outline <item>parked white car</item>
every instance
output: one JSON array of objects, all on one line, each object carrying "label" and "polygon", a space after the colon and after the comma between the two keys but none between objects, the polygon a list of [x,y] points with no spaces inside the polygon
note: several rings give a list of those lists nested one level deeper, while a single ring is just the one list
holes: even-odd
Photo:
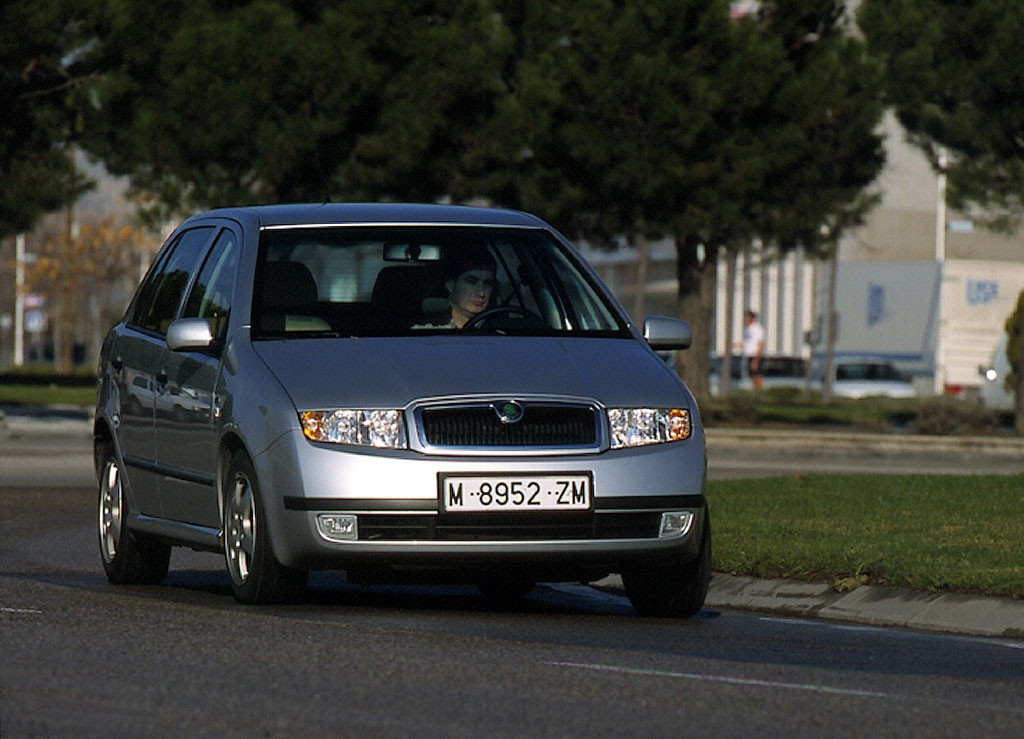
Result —
[{"label": "parked white car", "polygon": [[[764,388],[794,388],[803,389],[807,384],[806,369],[807,360],[798,356],[768,355],[762,358],[762,376]],[[752,390],[753,388],[746,366],[746,358],[741,355],[732,355],[731,360],[731,382],[730,386],[732,390]],[[710,362],[709,385],[712,394],[717,396],[720,392],[723,357],[719,355],[713,355]]]},{"label": "parked white car", "polygon": [[[911,382],[892,362],[875,358],[838,358],[832,364],[832,395],[836,397],[857,398],[880,396],[896,398],[911,398],[917,396]],[[815,383],[817,390],[822,388],[822,373],[819,369]]]}]

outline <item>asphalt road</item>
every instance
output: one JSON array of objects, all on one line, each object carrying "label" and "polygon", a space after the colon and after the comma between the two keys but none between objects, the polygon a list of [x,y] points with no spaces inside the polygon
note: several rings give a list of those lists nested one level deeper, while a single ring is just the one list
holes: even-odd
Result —
[{"label": "asphalt road", "polygon": [[[254,609],[233,603],[219,556],[175,549],[169,579],[160,587],[113,587],[104,581],[95,539],[93,488],[66,483],[40,484],[41,477],[81,464],[77,443],[61,448],[22,439],[15,448],[41,450],[26,475],[0,487],[0,731],[2,737],[188,736],[691,736],[1019,736],[1024,722],[1024,643],[790,620],[708,608],[689,622],[638,618],[624,598],[582,586],[543,586],[511,608],[495,608],[467,587],[354,587],[334,573],[317,573],[303,603]],[[13,478],[17,458],[10,445],[0,447],[0,466]]]}]

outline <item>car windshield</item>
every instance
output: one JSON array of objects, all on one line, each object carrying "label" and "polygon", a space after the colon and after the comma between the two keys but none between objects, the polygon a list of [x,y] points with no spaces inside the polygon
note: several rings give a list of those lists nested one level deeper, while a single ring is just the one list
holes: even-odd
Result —
[{"label": "car windshield", "polygon": [[602,290],[583,274],[572,258],[548,232],[540,229],[443,226],[330,226],[266,228],[261,233],[252,316],[254,338],[306,338],[326,336],[408,336],[461,331],[522,335],[629,335]]}]

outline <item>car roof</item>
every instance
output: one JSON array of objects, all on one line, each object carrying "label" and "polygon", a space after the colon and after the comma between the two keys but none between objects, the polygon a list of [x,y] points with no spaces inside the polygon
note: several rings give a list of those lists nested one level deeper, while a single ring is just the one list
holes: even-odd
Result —
[{"label": "car roof", "polygon": [[394,203],[322,203],[318,204],[289,204],[253,206],[217,209],[198,214],[189,220],[216,217],[232,218],[241,221],[255,222],[260,227],[280,227],[310,225],[392,224],[475,225],[550,228],[543,220],[523,212],[496,208],[454,205]]}]

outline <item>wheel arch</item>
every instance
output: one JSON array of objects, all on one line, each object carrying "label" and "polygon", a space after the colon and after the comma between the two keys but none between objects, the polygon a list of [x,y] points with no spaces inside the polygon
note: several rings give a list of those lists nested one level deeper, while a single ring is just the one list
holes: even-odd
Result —
[{"label": "wheel arch", "polygon": [[103,462],[102,448],[106,445],[116,446],[113,432],[107,419],[103,416],[99,416],[94,420],[93,427],[93,447],[94,469],[98,477],[100,473]]},{"label": "wheel arch", "polygon": [[[225,493],[224,486],[225,478],[232,459],[238,452],[244,452],[252,461],[252,456],[241,437],[234,431],[227,431],[220,440],[218,457],[216,485],[218,501],[218,509],[221,513],[221,526],[223,526],[224,497]],[[223,530],[220,534],[223,538]]]}]

